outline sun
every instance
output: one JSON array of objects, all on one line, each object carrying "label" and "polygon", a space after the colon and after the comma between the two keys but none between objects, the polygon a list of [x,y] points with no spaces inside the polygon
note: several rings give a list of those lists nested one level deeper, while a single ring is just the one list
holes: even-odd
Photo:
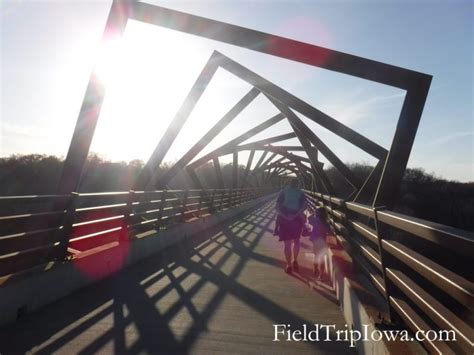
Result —
[{"label": "sun", "polygon": [[94,74],[105,87],[105,96],[91,150],[111,160],[147,159],[169,123],[176,113],[212,51],[207,48],[201,48],[188,36],[166,29],[159,29],[130,20],[122,37],[104,41],[98,51]]},{"label": "sun", "polygon": [[99,48],[98,59],[94,70],[94,74],[105,87],[110,86],[112,81],[120,72],[126,62],[127,50],[127,44],[125,38],[115,38],[104,41]]}]

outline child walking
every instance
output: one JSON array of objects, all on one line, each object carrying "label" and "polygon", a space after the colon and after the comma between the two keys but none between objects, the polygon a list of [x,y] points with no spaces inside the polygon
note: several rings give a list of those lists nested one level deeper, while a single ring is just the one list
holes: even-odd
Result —
[{"label": "child walking", "polygon": [[310,238],[313,244],[313,248],[314,258],[313,262],[314,266],[314,274],[318,279],[322,279],[323,271],[324,258],[326,242],[326,236],[329,231],[328,226],[326,222],[326,213],[323,207],[317,207],[313,214],[309,215],[308,222],[312,227]]}]

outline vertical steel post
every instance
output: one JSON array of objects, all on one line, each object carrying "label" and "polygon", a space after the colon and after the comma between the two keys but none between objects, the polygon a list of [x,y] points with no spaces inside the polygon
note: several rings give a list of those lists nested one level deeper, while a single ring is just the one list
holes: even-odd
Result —
[{"label": "vertical steel post", "polygon": [[200,190],[199,193],[199,199],[198,210],[196,216],[198,218],[200,218],[201,214],[202,205],[204,200],[204,190]]},{"label": "vertical steel post", "polygon": [[159,210],[157,218],[157,222],[160,228],[163,226],[162,217],[163,219],[164,209],[166,205],[167,191],[166,189],[164,190],[162,190],[161,196],[161,200],[159,208]]},{"label": "vertical steel post", "polygon": [[62,223],[63,227],[59,232],[60,243],[56,251],[53,251],[52,255],[54,259],[60,260],[64,260],[67,256],[67,251],[75,217],[75,213],[77,201],[79,194],[75,192],[71,192],[67,203],[66,210],[66,215],[65,215]]},{"label": "vertical steel post", "polygon": [[127,197],[127,204],[125,209],[125,213],[124,220],[125,220],[124,227],[128,230],[130,225],[132,225],[132,214],[134,213],[133,208],[133,204],[136,195],[134,190],[129,190],[129,193]]},{"label": "vertical steel post", "polygon": [[216,189],[213,189],[213,191],[211,195],[211,197],[208,204],[208,213],[211,214],[217,211],[214,205],[214,201],[216,193]]},{"label": "vertical steel post", "polygon": [[393,296],[396,289],[396,287],[390,279],[386,275],[386,268],[391,266],[390,261],[391,256],[384,250],[383,245],[383,241],[390,232],[387,227],[380,223],[378,216],[378,212],[386,209],[384,205],[379,207],[373,208],[374,215],[375,227],[378,239],[378,248],[379,256],[381,264],[382,272],[385,288],[385,293],[384,295],[388,311],[389,311],[389,321],[393,323],[401,321],[395,310],[391,304],[390,300],[390,296]]},{"label": "vertical steel post", "polygon": [[223,179],[222,172],[220,166],[219,158],[217,157],[213,159],[213,164],[217,180],[218,184],[218,186],[220,189],[224,189],[225,187],[224,181]]},{"label": "vertical steel post", "polygon": [[392,143],[389,153],[387,157],[374,202],[373,207],[384,206],[388,209],[392,210],[395,204],[401,183],[415,138],[417,130],[429,89],[431,81],[431,76],[420,75],[416,83],[411,86],[407,91]]},{"label": "vertical steel post", "polygon": [[181,202],[181,222],[185,222],[186,220],[186,216],[185,216],[187,209],[187,202],[188,198],[189,190],[186,189],[184,192],[183,198]]},{"label": "vertical steel post", "polygon": [[238,151],[234,151],[233,156],[233,171],[232,186],[235,190],[238,186]]},{"label": "vertical steel post", "polygon": [[255,149],[250,150],[250,154],[247,163],[243,178],[241,183],[240,186],[242,188],[246,185],[247,177],[248,177],[252,162],[253,162],[254,155],[255,153]]}]

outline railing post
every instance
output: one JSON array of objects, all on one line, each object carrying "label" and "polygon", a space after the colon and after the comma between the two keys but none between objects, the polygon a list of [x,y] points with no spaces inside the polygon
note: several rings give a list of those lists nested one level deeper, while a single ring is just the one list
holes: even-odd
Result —
[{"label": "railing post", "polygon": [[240,189],[239,194],[239,205],[243,204],[242,203],[243,197],[243,189]]},{"label": "railing post", "polygon": [[186,221],[185,212],[186,214],[187,205],[188,193],[190,192],[187,190],[185,190],[181,205],[181,221],[184,222]]},{"label": "railing post", "polygon": [[200,218],[201,214],[201,209],[203,201],[204,190],[200,190],[199,193],[199,200],[198,211],[196,217],[199,218]]},{"label": "railing post", "polygon": [[381,264],[382,272],[385,288],[385,294],[384,294],[388,311],[389,311],[389,322],[394,323],[399,322],[399,318],[396,312],[392,306],[391,307],[390,298],[394,293],[395,289],[395,285],[391,281],[386,275],[387,264],[390,264],[389,260],[390,256],[383,248],[383,241],[389,232],[388,228],[383,225],[378,219],[378,212],[386,209],[386,206],[373,207],[375,227],[378,239],[378,246],[379,256]]},{"label": "railing post", "polygon": [[226,189],[222,189],[220,195],[220,204],[219,202],[218,212],[222,211],[224,202],[224,198],[226,193]]},{"label": "railing post", "polygon": [[126,232],[127,238],[126,237],[125,239],[123,233],[121,236],[121,240],[128,239],[128,230],[130,230],[130,226],[132,225],[132,215],[134,211],[133,210],[133,203],[136,195],[134,190],[129,190],[129,192],[127,200],[127,205],[125,209],[125,214],[124,218],[125,224],[124,222],[124,227],[127,232],[127,234]]},{"label": "railing post", "polygon": [[228,199],[227,206],[228,210],[230,208],[232,204],[232,200],[233,190],[231,187],[229,190],[229,194]]},{"label": "railing post", "polygon": [[64,217],[60,234],[60,242],[57,253],[54,253],[54,259],[59,260],[67,260],[67,250],[69,245],[70,235],[71,234],[75,217],[75,213],[77,201],[79,194],[76,192],[71,192],[70,197],[68,203],[66,207],[66,213]]},{"label": "railing post", "polygon": [[165,189],[163,189],[161,195],[161,200],[158,213],[157,220],[158,228],[160,229],[163,225],[162,221],[164,209],[165,207],[167,194],[167,190]]},{"label": "railing post", "polygon": [[211,197],[208,204],[208,213],[211,214],[215,212],[216,210],[215,206],[214,205],[214,201],[216,193],[216,189],[213,189],[213,191],[211,195]]}]

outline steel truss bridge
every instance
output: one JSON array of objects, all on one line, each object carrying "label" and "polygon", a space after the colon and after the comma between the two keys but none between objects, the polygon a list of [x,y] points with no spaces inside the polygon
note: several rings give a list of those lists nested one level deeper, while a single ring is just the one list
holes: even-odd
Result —
[{"label": "steel truss bridge", "polygon": [[[448,342],[425,339],[421,345],[431,353],[472,353],[474,338],[472,328],[473,293],[472,270],[474,238],[472,233],[397,213],[393,209],[414,140],[431,81],[431,76],[403,68],[293,40],[140,2],[114,0],[104,32],[104,40],[121,35],[129,19],[136,20],[344,74],[405,90],[405,98],[390,147],[383,147],[222,53],[214,51],[130,191],[121,192],[77,193],[106,90],[93,74],[90,79],[67,155],[57,193],[50,195],[0,197],[0,257],[1,293],[16,283],[55,268],[80,261],[85,263],[112,250],[157,238],[163,233],[251,205],[258,209],[242,218],[253,228],[264,221],[259,228],[269,228],[272,219],[271,202],[279,188],[293,175],[304,185],[310,211],[319,205],[325,208],[333,231],[332,242],[335,249],[349,257],[350,268],[370,281],[384,303],[378,309],[382,323],[400,325],[414,332],[421,330],[448,330],[456,333],[457,342]],[[228,71],[251,85],[252,89],[244,96],[168,170],[160,171],[160,165],[218,68]],[[347,166],[295,112],[316,123],[377,159],[378,163],[365,181],[360,181]],[[265,96],[278,110],[277,114],[196,160],[203,149],[259,95]],[[266,303],[252,289],[236,287],[235,283],[202,269],[200,274],[235,296],[239,294],[266,305],[263,314],[275,321],[291,322],[303,320]],[[348,197],[339,198],[319,159],[323,155],[354,189]],[[257,257],[253,250],[269,236],[269,230],[263,230],[255,240],[237,240],[234,234],[228,247],[248,258],[270,258],[270,254]],[[283,120],[289,123],[292,130],[284,134],[248,143],[253,137]],[[198,169],[211,162],[220,188],[204,189]],[[233,154],[233,172],[231,186],[225,186],[219,157]],[[171,180],[185,171],[194,188],[185,190],[173,190],[168,187]],[[176,342],[170,349],[189,352],[195,338],[178,344],[169,329],[163,334]],[[238,172],[240,151],[250,151],[243,175]],[[296,137],[301,145],[295,147],[273,144]],[[190,310],[196,321],[210,321],[194,310]],[[264,151],[257,163],[251,169],[256,151]],[[21,320],[10,328],[21,332]],[[186,292],[177,287],[179,297],[185,299]],[[191,270],[188,258],[180,265]],[[270,272],[256,268],[273,281]],[[255,273],[255,279],[265,283],[264,277]],[[261,207],[251,204],[266,198]],[[308,305],[312,302],[307,296],[301,296]],[[220,272],[221,263],[212,264]],[[222,228],[231,228],[222,220]],[[271,316],[273,311],[284,317]],[[268,288],[279,288],[277,282]],[[304,157],[293,152],[305,152]]]}]

